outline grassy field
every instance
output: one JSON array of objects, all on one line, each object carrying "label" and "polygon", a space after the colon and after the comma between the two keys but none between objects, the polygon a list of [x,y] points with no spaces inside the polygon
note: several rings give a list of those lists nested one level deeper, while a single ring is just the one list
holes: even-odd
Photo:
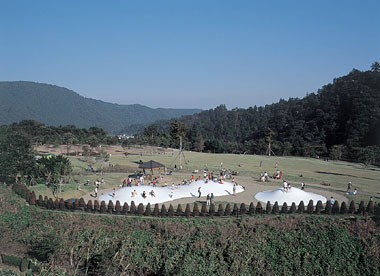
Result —
[{"label": "grassy field", "polygon": [[[205,168],[215,172],[223,168],[241,171],[235,178],[237,182],[252,183],[257,183],[261,172],[267,171],[270,176],[274,174],[277,168],[282,171],[286,180],[295,186],[303,181],[308,185],[335,192],[352,199],[353,197],[345,194],[348,181],[353,182],[353,188],[357,188],[359,193],[354,198],[357,203],[361,200],[368,201],[371,195],[376,201],[380,201],[380,168],[374,167],[366,167],[361,164],[336,161],[325,161],[320,159],[292,157],[272,157],[253,155],[218,154],[191,152],[185,152],[186,164],[181,171],[173,171],[173,176],[166,176],[164,181],[170,183],[178,183],[184,178],[189,179],[195,170],[201,171]],[[70,157],[74,170],[73,176],[69,183],[62,185],[62,198],[78,198],[92,192],[93,185],[86,187],[82,185],[88,180],[92,183],[97,179],[104,178],[105,182],[101,189],[117,187],[121,183],[121,179],[138,170],[138,162],[153,160],[162,163],[170,170],[178,163],[178,152],[171,150],[158,150],[151,147],[143,148],[132,148],[127,151],[132,153],[125,157],[122,148],[110,147],[106,151],[112,152],[109,162],[114,166],[119,165],[123,167],[123,172],[106,173],[102,175],[85,171],[91,163],[95,170],[102,166],[106,168],[110,166],[108,162],[100,163],[93,158],[77,157]],[[39,194],[52,196],[50,190],[44,185],[38,185],[31,188]],[[80,184],[81,190],[76,190]],[[277,180],[276,184],[281,185]]]}]

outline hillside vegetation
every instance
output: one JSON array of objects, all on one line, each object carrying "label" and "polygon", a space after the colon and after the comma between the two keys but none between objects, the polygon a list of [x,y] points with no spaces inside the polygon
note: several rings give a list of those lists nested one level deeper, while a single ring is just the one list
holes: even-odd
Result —
[{"label": "hillside vegetation", "polygon": [[49,125],[57,126],[62,125],[74,125],[81,128],[87,128],[95,126],[103,128],[109,132],[128,131],[130,126],[132,131],[136,131],[142,126],[160,119],[168,119],[185,115],[189,115],[201,111],[197,109],[173,109],[161,108],[153,109],[146,106],[136,104],[130,105],[121,105],[109,103],[98,100],[83,97],[73,91],[58,86],[39,83],[22,81],[15,82],[0,82],[0,125],[7,124],[24,120],[34,120]]},{"label": "hillside vegetation", "polygon": [[[316,93],[311,93],[301,99],[293,98],[262,107],[253,106],[247,109],[239,109],[227,110],[225,105],[190,116],[184,116],[180,119],[187,127],[184,144],[189,150],[232,153],[240,153],[265,154],[267,150],[267,144],[271,143],[272,154],[281,155],[314,156],[318,155],[335,159],[343,159],[356,160],[366,163],[380,163],[380,72],[376,70],[363,72],[354,70],[347,75],[336,79],[330,84],[324,86]],[[170,134],[170,120],[146,128],[136,140],[136,142],[160,145],[170,145],[177,144],[176,137]]]}]

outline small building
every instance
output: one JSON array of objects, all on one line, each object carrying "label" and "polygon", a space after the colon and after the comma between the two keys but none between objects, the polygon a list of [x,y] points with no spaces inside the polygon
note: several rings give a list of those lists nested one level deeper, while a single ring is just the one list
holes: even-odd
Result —
[{"label": "small building", "polygon": [[[157,176],[161,177],[161,170],[164,170],[166,166],[158,162],[151,160],[150,161],[141,163],[139,166],[139,168],[144,170],[144,174],[146,174],[146,170],[150,170],[150,178],[151,180],[155,177],[153,176]],[[155,169],[159,171],[158,172],[157,174],[154,174],[154,171]],[[149,176],[148,177],[149,179]]]}]

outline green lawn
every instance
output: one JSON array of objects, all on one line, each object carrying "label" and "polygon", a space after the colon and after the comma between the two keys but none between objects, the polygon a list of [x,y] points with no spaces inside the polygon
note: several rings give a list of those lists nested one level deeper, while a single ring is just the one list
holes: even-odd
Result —
[{"label": "green lawn", "polygon": [[[185,155],[187,163],[181,172],[175,172],[169,181],[178,182],[185,178],[189,178],[194,170],[200,170],[206,167],[213,172],[221,169],[221,162],[223,162],[222,167],[233,170],[238,170],[242,173],[236,178],[244,178],[254,182],[258,179],[261,172],[267,171],[270,176],[275,172],[277,166],[283,173],[285,179],[291,183],[297,184],[303,181],[308,185],[318,185],[324,189],[337,191],[343,195],[350,180],[353,184],[353,188],[357,188],[359,192],[354,198],[357,202],[361,200],[368,201],[370,196],[374,197],[376,202],[380,200],[380,168],[374,167],[365,167],[361,164],[333,161],[324,161],[320,159],[293,157],[272,157],[253,155],[217,154],[190,152],[185,152]],[[96,179],[104,178],[105,183],[101,188],[109,188],[116,187],[120,184],[120,180],[136,170],[138,170],[137,162],[141,160],[145,162],[152,159],[162,163],[169,168],[178,163],[177,153],[169,153],[161,154],[137,155],[129,155],[127,158],[123,155],[113,155],[109,160],[112,164],[124,166],[129,168],[125,173],[106,173],[103,175],[87,172],[88,164],[93,164],[94,169],[101,167],[100,162],[94,163],[95,159],[86,159],[83,157],[70,157],[74,171],[72,179],[69,183],[62,185],[62,198],[80,197],[92,191],[93,185],[87,187],[83,186],[86,180],[90,180],[92,185]],[[39,194],[52,196],[51,192],[46,186],[41,184],[31,188]],[[107,167],[109,162],[105,162],[102,166]],[[80,192],[77,189],[79,184],[81,188]],[[260,169],[260,161],[262,164],[262,169]],[[351,199],[353,196],[346,196]]]}]

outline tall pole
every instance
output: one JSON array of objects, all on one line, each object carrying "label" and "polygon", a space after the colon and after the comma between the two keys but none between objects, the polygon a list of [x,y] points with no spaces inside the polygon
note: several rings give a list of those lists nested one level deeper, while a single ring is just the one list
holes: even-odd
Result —
[{"label": "tall pole", "polygon": [[182,136],[179,136],[180,140],[179,153],[179,169],[182,169]]}]

